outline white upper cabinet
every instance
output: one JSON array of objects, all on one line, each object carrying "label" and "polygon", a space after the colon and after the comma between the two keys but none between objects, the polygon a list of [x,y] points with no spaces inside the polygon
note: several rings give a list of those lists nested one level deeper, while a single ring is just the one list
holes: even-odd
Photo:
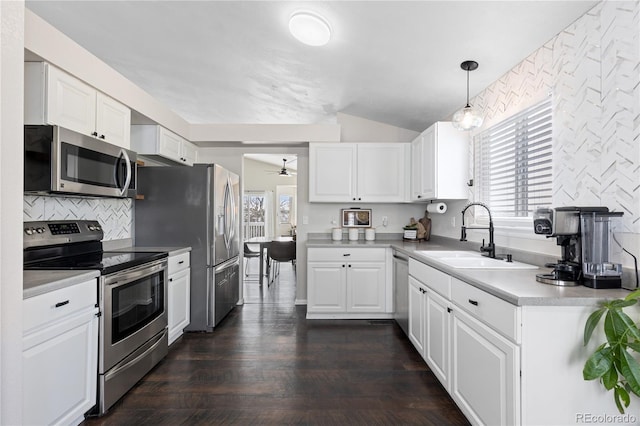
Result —
[{"label": "white upper cabinet", "polygon": [[131,113],[129,108],[70,75],[48,64],[41,62],[26,62],[25,67],[25,103],[24,116],[25,124],[44,124],[57,125],[83,134],[92,136],[110,143],[129,149],[130,145],[130,129]]},{"label": "white upper cabinet", "polygon": [[452,126],[450,122],[437,122],[426,130],[411,143],[411,201],[425,201],[437,199],[468,199],[468,133],[459,131]]},{"label": "white upper cabinet", "polygon": [[408,176],[408,161],[409,145],[404,143],[310,143],[309,198],[310,202],[401,202],[406,201],[406,195]]},{"label": "white upper cabinet", "polygon": [[197,147],[178,135],[158,125],[132,125],[131,130],[132,139],[131,142],[132,149],[140,155],[150,157],[155,160],[168,164],[172,164],[179,163],[185,165],[192,166],[195,162],[197,158]]},{"label": "white upper cabinet", "polygon": [[131,127],[131,112],[129,108],[98,91],[96,102],[96,130],[99,139],[103,139],[119,146],[128,148],[130,147]]}]

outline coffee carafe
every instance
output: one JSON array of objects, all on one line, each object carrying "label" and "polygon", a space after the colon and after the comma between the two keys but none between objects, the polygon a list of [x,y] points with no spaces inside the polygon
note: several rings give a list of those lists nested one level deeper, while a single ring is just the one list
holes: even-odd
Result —
[{"label": "coffee carafe", "polygon": [[616,234],[621,230],[623,212],[580,212],[580,218],[581,224],[582,282],[585,286],[597,289],[604,288],[620,288],[622,279],[622,246]]}]

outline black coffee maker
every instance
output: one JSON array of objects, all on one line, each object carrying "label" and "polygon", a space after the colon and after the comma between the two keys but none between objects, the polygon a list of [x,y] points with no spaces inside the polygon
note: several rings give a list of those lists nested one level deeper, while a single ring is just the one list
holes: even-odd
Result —
[{"label": "black coffee maker", "polygon": [[[608,260],[610,254],[608,248],[611,244],[611,229],[602,225],[608,222],[610,217],[621,217],[622,213],[609,212],[608,207],[560,207],[556,208],[539,208],[534,213],[534,233],[557,238],[557,243],[561,248],[561,259],[556,263],[544,265],[553,269],[550,273],[537,275],[536,280],[543,283],[561,286],[569,286],[584,285],[594,288],[615,288],[621,286],[621,265],[612,263]],[[592,260],[595,256],[598,263],[595,267]],[[589,259],[585,260],[582,256],[585,252]],[[599,223],[600,225],[593,226],[592,223]]]}]

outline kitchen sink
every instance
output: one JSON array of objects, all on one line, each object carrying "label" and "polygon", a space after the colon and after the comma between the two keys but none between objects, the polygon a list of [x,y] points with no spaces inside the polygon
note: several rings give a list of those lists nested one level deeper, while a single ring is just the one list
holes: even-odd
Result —
[{"label": "kitchen sink", "polygon": [[417,251],[419,255],[432,259],[445,265],[457,269],[496,269],[517,270],[538,269],[537,266],[515,261],[511,262],[504,260],[486,257],[477,252],[467,251]]}]

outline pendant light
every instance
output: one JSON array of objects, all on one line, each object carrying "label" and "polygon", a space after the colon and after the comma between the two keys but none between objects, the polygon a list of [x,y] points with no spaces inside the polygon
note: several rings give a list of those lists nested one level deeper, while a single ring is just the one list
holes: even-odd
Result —
[{"label": "pendant light", "polygon": [[457,130],[467,131],[475,129],[481,126],[483,121],[483,118],[479,111],[475,110],[469,103],[469,72],[478,69],[478,64],[476,61],[468,60],[461,63],[460,67],[467,72],[467,101],[465,107],[457,111],[453,116],[453,125]]}]

